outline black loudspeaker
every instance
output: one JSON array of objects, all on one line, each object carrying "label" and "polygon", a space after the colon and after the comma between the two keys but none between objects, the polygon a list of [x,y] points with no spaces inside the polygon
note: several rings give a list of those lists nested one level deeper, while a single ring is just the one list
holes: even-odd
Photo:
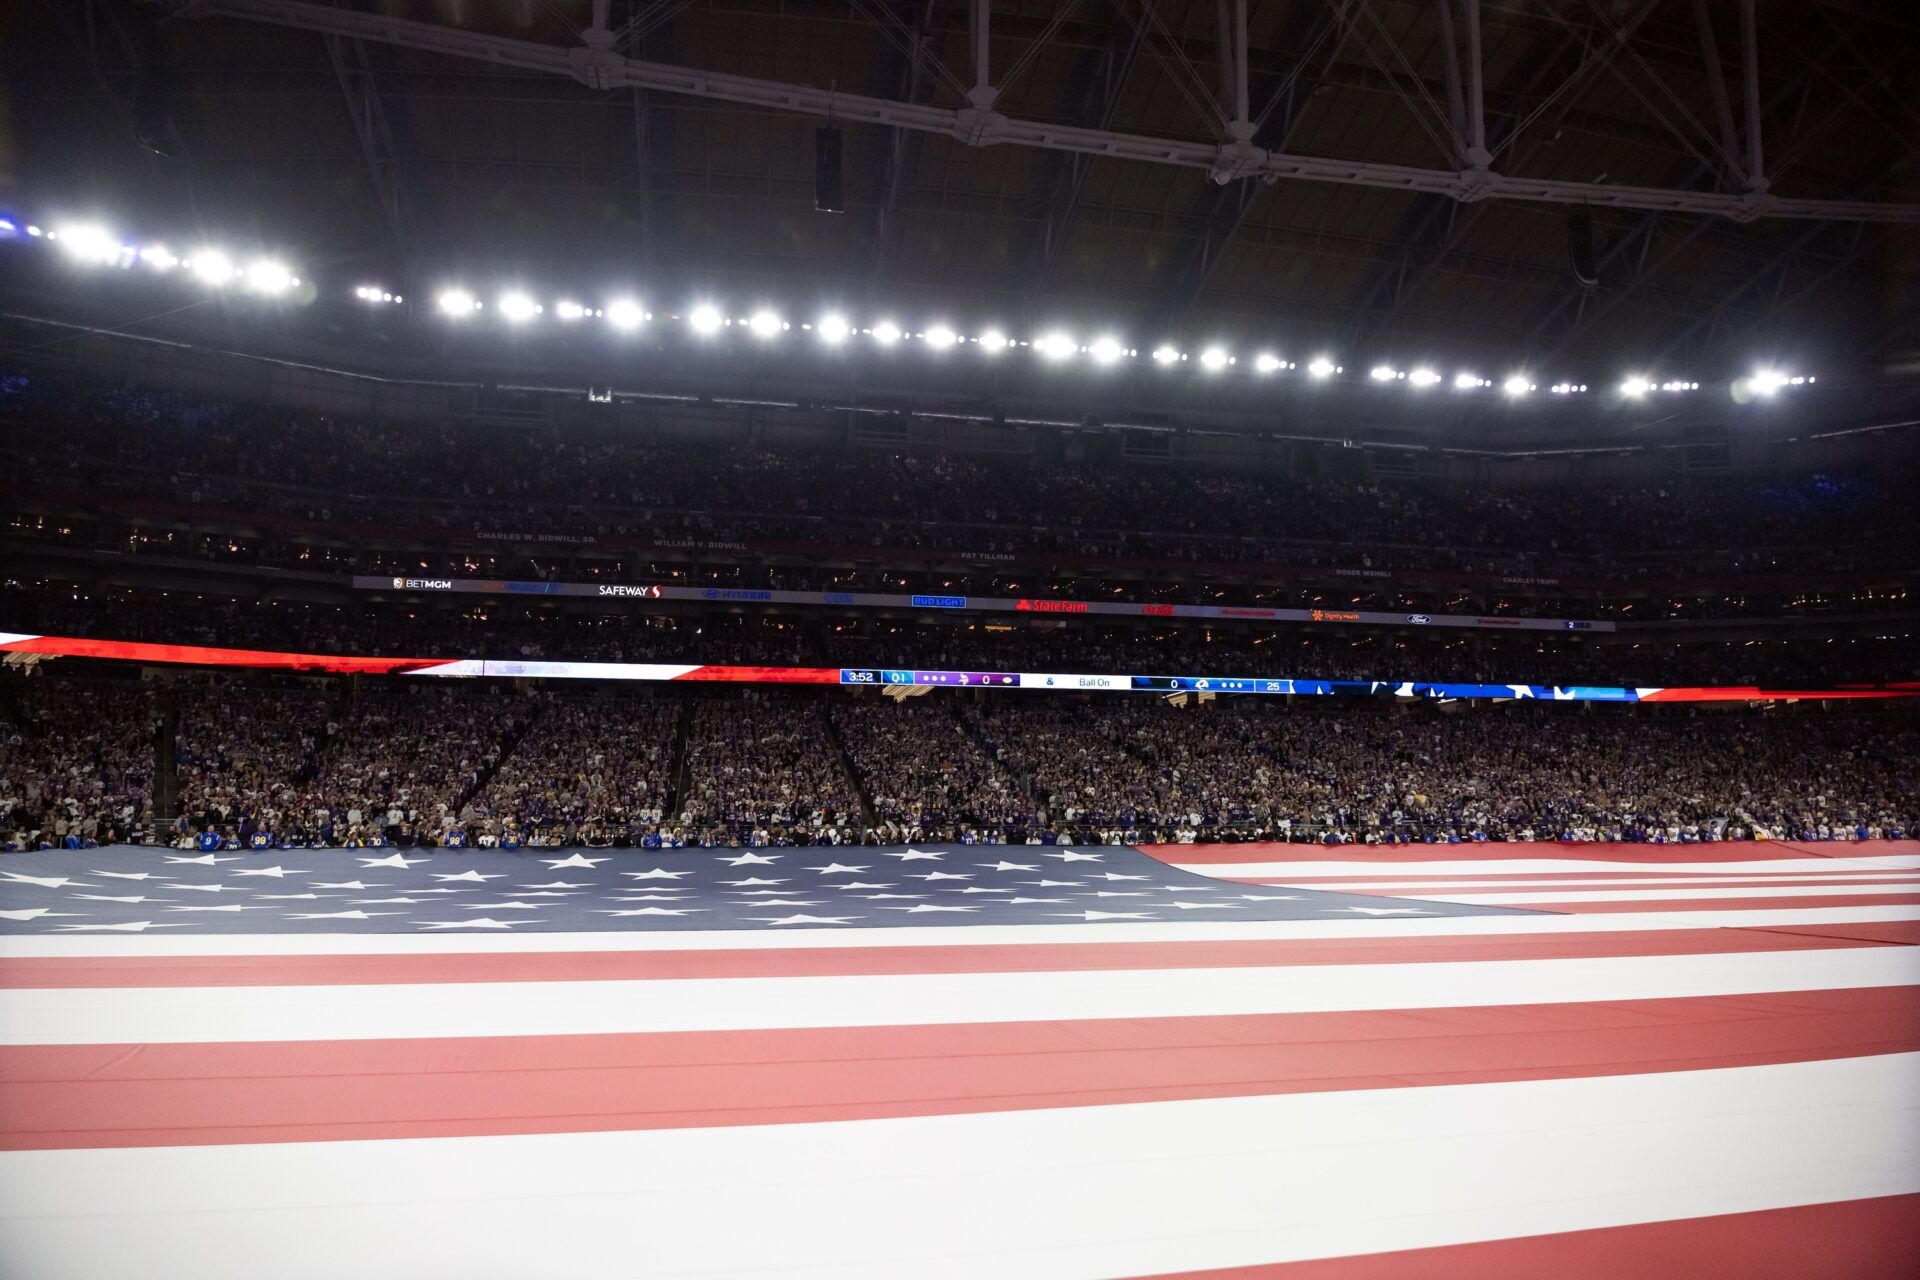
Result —
[{"label": "black loudspeaker", "polygon": [[845,212],[842,176],[842,131],[836,127],[829,126],[816,129],[815,208],[823,212]]},{"label": "black loudspeaker", "polygon": [[1581,211],[1569,215],[1567,221],[1567,242],[1569,263],[1572,273],[1580,285],[1587,288],[1598,287],[1599,274],[1594,252],[1591,214]]}]

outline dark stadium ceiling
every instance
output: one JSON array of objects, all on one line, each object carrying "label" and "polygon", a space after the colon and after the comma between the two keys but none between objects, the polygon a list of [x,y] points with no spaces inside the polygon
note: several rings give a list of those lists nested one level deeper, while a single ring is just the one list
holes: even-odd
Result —
[{"label": "dark stadium ceiling", "polygon": [[[1919,347],[1920,7],[1867,0],[1760,0],[1752,29],[1758,78],[1749,103],[1741,0],[1479,0],[1482,77],[1474,76],[1475,0],[1295,0],[1249,6],[1245,90],[1255,159],[1296,176],[1215,181],[1203,166],[1015,144],[969,146],[945,132],[860,122],[876,98],[897,117],[967,108],[974,56],[968,0],[612,0],[610,52],[652,64],[745,77],[844,96],[845,213],[815,211],[815,115],[653,87],[591,88],[566,73],[596,15],[592,0],[436,0],[328,5],[264,0],[43,0],[0,7],[6,89],[0,195],[14,206],[103,216],[134,232],[264,243],[336,287],[377,279],[422,299],[448,281],[578,290],[617,277],[661,297],[887,308],[961,324],[1100,326],[1138,343],[1252,338],[1298,354],[1332,348],[1345,360],[1585,361],[1593,376],[1649,359],[1682,374],[1779,354],[1823,373],[1893,367]],[[1067,127],[1151,139],[1188,158],[1230,140],[1235,0],[995,0],[987,54],[999,112],[1030,135]],[[1494,195],[1463,202],[1480,78]],[[490,60],[420,48],[438,33],[502,39]],[[1758,110],[1768,206],[1754,204],[1748,108]],[[1582,285],[1569,247],[1590,218],[1594,284]],[[1746,203],[1753,220],[1687,211]],[[1425,175],[1395,190],[1386,165]]]}]

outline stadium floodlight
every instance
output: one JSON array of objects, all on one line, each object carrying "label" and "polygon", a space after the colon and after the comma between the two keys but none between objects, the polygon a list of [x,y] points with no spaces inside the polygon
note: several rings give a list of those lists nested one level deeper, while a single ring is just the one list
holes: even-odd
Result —
[{"label": "stadium floodlight", "polygon": [[1126,354],[1126,350],[1117,339],[1109,335],[1099,337],[1090,344],[1088,350],[1095,362],[1102,365],[1110,365],[1116,363]]},{"label": "stadium floodlight", "polygon": [[1525,375],[1515,374],[1509,376],[1502,384],[1503,392],[1510,397],[1523,397],[1536,388]]},{"label": "stadium floodlight", "polygon": [[1387,382],[1392,381],[1402,376],[1398,371],[1389,366],[1383,365],[1377,365],[1370,370],[1369,375],[1370,379],[1377,382]]},{"label": "stadium floodlight", "polygon": [[637,302],[630,299],[616,299],[605,308],[606,319],[618,330],[630,331],[639,327],[646,318],[646,314]]},{"label": "stadium floodlight", "polygon": [[499,298],[496,305],[502,316],[512,323],[522,323],[532,320],[542,312],[543,308],[528,295],[518,292],[508,292]]},{"label": "stadium floodlight", "polygon": [[1415,387],[1428,387],[1438,384],[1441,380],[1441,375],[1431,368],[1421,367],[1409,372],[1407,380]]},{"label": "stadium floodlight", "polygon": [[717,307],[710,304],[699,304],[692,309],[688,316],[688,324],[695,333],[703,335],[710,335],[717,332],[725,323],[725,319]]},{"label": "stadium floodlight", "polygon": [[1162,344],[1152,352],[1152,358],[1156,363],[1167,365],[1178,362],[1182,357],[1181,353],[1171,346]]},{"label": "stadium floodlight", "polygon": [[1754,393],[1764,397],[1771,397],[1791,382],[1789,376],[1773,369],[1762,369],[1752,374],[1747,382]]},{"label": "stadium floodlight", "polygon": [[1318,356],[1308,365],[1308,371],[1314,378],[1323,380],[1332,376],[1339,369],[1332,360],[1325,356]]},{"label": "stadium floodlight", "polygon": [[1009,340],[1003,332],[997,329],[988,329],[980,334],[975,341],[983,350],[991,354],[997,354],[1005,350],[1009,345]]},{"label": "stadium floodlight", "polygon": [[96,224],[65,224],[53,229],[47,238],[54,239],[69,256],[82,263],[97,265],[109,265],[121,257],[122,246],[117,237]]},{"label": "stadium floodlight", "polygon": [[924,341],[928,346],[942,350],[949,349],[958,343],[960,336],[950,327],[943,324],[936,324],[926,330],[922,336]]},{"label": "stadium floodlight", "polygon": [[587,310],[583,305],[571,300],[563,299],[556,303],[555,312],[557,318],[564,321],[576,321],[586,316]]},{"label": "stadium floodlight", "polygon": [[436,305],[443,314],[456,318],[463,318],[480,309],[481,303],[470,293],[460,288],[450,288],[440,292],[436,299]]},{"label": "stadium floodlight", "polygon": [[1079,348],[1071,335],[1061,331],[1053,331],[1043,335],[1034,342],[1034,349],[1045,358],[1051,361],[1064,361],[1078,352]]},{"label": "stadium floodlight", "polygon": [[1455,375],[1453,382],[1454,389],[1463,391],[1477,389],[1486,384],[1476,373],[1462,372]]},{"label": "stadium floodlight", "polygon": [[140,252],[140,259],[154,269],[163,272],[168,271],[179,265],[179,259],[164,246],[156,244],[144,247]]},{"label": "stadium floodlight", "polygon": [[1625,379],[1620,386],[1621,394],[1629,398],[1637,399],[1642,398],[1652,389],[1652,384],[1649,379],[1639,375],[1633,375]]},{"label": "stadium floodlight", "polygon": [[256,293],[272,296],[283,294],[298,284],[298,278],[292,275],[284,265],[271,259],[258,259],[245,268],[244,275],[248,289]]},{"label": "stadium floodlight", "polygon": [[903,336],[903,332],[897,324],[890,320],[883,320],[872,327],[871,334],[875,341],[883,345],[892,345],[900,341]]},{"label": "stadium floodlight", "polygon": [[1255,358],[1255,369],[1262,374],[1270,374],[1278,371],[1285,367],[1284,362],[1278,357],[1270,353],[1262,353]]},{"label": "stadium floodlight", "polygon": [[832,345],[843,343],[852,332],[852,328],[845,316],[838,313],[829,313],[815,322],[814,328],[822,342]]},{"label": "stadium floodlight", "polygon": [[784,322],[776,312],[764,308],[754,312],[747,322],[747,326],[754,335],[762,339],[770,339],[777,336],[784,328]]},{"label": "stadium floodlight", "polygon": [[231,261],[222,251],[215,249],[204,249],[194,253],[191,259],[182,264],[188,266],[195,276],[207,285],[218,286],[225,285],[235,277],[236,270]]},{"label": "stadium floodlight", "polygon": [[1218,372],[1224,369],[1234,361],[1227,351],[1219,347],[1208,347],[1201,352],[1199,359],[1201,366],[1210,372]]}]

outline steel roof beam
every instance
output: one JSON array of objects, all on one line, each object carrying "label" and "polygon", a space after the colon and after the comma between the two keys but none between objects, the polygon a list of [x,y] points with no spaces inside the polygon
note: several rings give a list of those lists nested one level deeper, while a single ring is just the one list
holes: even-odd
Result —
[{"label": "steel roof beam", "polygon": [[945,135],[969,145],[1020,145],[1272,180],[1289,179],[1448,195],[1467,202],[1493,198],[1604,208],[1628,208],[1750,221],[1762,217],[1920,224],[1920,205],[1848,200],[1800,199],[1521,177],[1494,172],[1458,172],[1376,162],[1290,154],[1253,148],[1231,155],[1223,145],[1016,119],[971,107],[958,110],[637,60],[583,44],[572,48],[456,30],[432,24],[356,12],[298,0],[188,0],[177,11],[192,16],[226,16],[408,46],[445,55],[570,76],[595,89],[645,88],[814,116]]}]

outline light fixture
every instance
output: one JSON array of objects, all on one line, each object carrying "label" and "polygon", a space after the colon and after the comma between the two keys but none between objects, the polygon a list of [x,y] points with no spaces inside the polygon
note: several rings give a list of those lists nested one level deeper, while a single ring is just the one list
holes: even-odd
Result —
[{"label": "light fixture", "polygon": [[755,312],[747,322],[749,330],[757,337],[767,339],[777,336],[783,329],[784,323],[779,315],[771,310],[763,308]]},{"label": "light fixture", "polygon": [[497,307],[501,315],[509,321],[515,323],[530,321],[542,312],[543,308],[528,295],[518,292],[511,292],[502,295],[497,301]]},{"label": "light fixture", "polygon": [[1791,382],[1789,376],[1773,369],[1763,369],[1752,374],[1747,382],[1755,394],[1765,397],[1771,397]]},{"label": "light fixture", "polygon": [[1224,349],[1217,347],[1211,347],[1204,349],[1198,360],[1203,367],[1211,372],[1223,371],[1233,360]]},{"label": "light fixture", "polygon": [[1395,380],[1401,376],[1397,371],[1389,366],[1379,365],[1372,368],[1369,373],[1370,379],[1377,382],[1387,382]]},{"label": "light fixture", "polygon": [[230,259],[222,252],[216,249],[206,249],[195,252],[190,261],[190,268],[195,276],[208,285],[223,286],[234,278],[236,271]]},{"label": "light fixture", "polygon": [[1486,385],[1486,382],[1477,375],[1469,372],[1459,372],[1454,378],[1453,385],[1456,390],[1474,390]]},{"label": "light fixture", "polygon": [[980,334],[976,339],[977,344],[986,352],[996,354],[1006,349],[1009,344],[1009,340],[1003,332],[997,329],[988,329]]},{"label": "light fixture", "polygon": [[1652,384],[1646,377],[1634,375],[1625,379],[1620,386],[1621,394],[1627,397],[1636,399],[1644,397],[1652,388]]},{"label": "light fixture", "polygon": [[821,341],[830,345],[836,345],[845,341],[852,332],[851,326],[845,316],[838,313],[829,313],[815,322],[814,328]]},{"label": "light fixture", "polygon": [[1178,362],[1181,358],[1181,353],[1176,349],[1167,345],[1161,345],[1152,352],[1152,359],[1156,362],[1164,365]]},{"label": "light fixture", "polygon": [[569,300],[562,300],[556,303],[555,312],[557,318],[564,321],[576,321],[584,317],[587,313],[587,309],[579,303]]},{"label": "light fixture", "polygon": [[179,259],[162,245],[150,245],[140,251],[140,259],[156,270],[161,271],[168,271],[179,265]]},{"label": "light fixture", "polygon": [[1523,397],[1535,388],[1525,375],[1515,374],[1510,376],[1502,383],[1502,388],[1505,394],[1511,397]]},{"label": "light fixture", "polygon": [[882,320],[872,328],[871,335],[875,341],[883,345],[892,345],[898,342],[903,337],[903,332],[898,325],[890,320]]},{"label": "light fixture", "polygon": [[942,350],[952,348],[960,339],[954,330],[945,325],[934,325],[925,331],[922,338],[928,346]]},{"label": "light fixture", "polygon": [[1435,385],[1441,381],[1441,375],[1431,368],[1421,367],[1410,372],[1407,376],[1407,380],[1414,386],[1423,388]]},{"label": "light fixture", "polygon": [[1308,371],[1314,378],[1323,380],[1332,376],[1338,368],[1331,359],[1325,356],[1315,357],[1308,367]]},{"label": "light fixture", "polygon": [[1034,348],[1045,358],[1052,361],[1061,361],[1070,357],[1078,351],[1078,346],[1070,335],[1060,331],[1054,331],[1043,335],[1034,342]]},{"label": "light fixture", "polygon": [[1102,336],[1093,341],[1087,349],[1095,362],[1104,365],[1110,365],[1118,361],[1126,354],[1126,350],[1117,339],[1111,336]]},{"label": "light fixture", "polygon": [[469,293],[462,289],[452,288],[443,291],[437,296],[436,304],[441,312],[447,315],[458,318],[466,316],[479,309],[481,304]]},{"label": "light fixture", "polygon": [[617,299],[609,304],[605,310],[606,318],[616,329],[628,331],[638,328],[646,318],[645,313],[637,302],[630,299]]},{"label": "light fixture", "polygon": [[1271,353],[1261,353],[1255,359],[1255,369],[1262,374],[1270,374],[1281,370],[1284,366],[1284,362]]},{"label": "light fixture", "polygon": [[688,317],[688,324],[695,333],[703,335],[711,335],[724,326],[725,319],[714,305],[700,303],[693,308]]},{"label": "light fixture", "polygon": [[111,264],[121,256],[121,245],[117,237],[96,224],[64,224],[49,232],[49,238],[56,240],[68,255],[83,263],[98,265]]}]

